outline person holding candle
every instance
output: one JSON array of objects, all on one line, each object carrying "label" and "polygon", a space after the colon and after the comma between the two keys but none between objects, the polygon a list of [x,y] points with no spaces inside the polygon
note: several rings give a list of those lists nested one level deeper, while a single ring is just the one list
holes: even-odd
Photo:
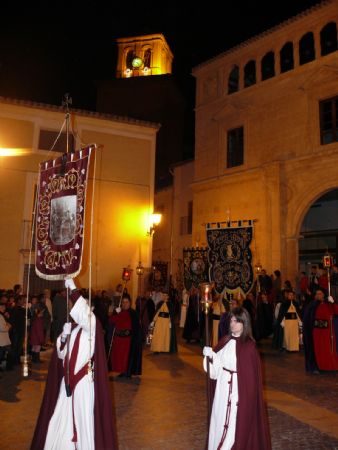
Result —
[{"label": "person holding candle", "polygon": [[216,381],[210,421],[208,440],[208,450],[237,450],[241,449],[260,450],[271,450],[271,444],[268,427],[267,417],[263,400],[263,393],[260,361],[251,330],[250,316],[243,307],[234,308],[231,312],[229,333],[220,340],[214,349],[207,347],[203,348],[204,359],[203,364],[206,372],[208,363],[210,378]]}]

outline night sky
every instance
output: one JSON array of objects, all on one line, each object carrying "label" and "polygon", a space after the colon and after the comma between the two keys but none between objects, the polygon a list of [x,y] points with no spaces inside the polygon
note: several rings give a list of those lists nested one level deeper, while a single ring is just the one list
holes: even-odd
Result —
[{"label": "night sky", "polygon": [[[320,2],[311,0],[289,0],[270,2],[268,6],[262,1],[223,0],[203,3],[201,7],[193,7],[183,0],[163,2],[127,2],[106,2],[90,1],[86,3],[61,2],[27,2],[23,5],[12,2],[2,6],[0,34],[0,95],[60,105],[65,92],[69,92],[73,98],[73,108],[95,109],[96,81],[113,78],[115,73],[116,53],[115,39],[119,37],[163,32],[174,54],[173,73],[189,102],[193,102],[194,84],[191,71],[194,66],[279,23]],[[222,4],[226,12],[219,11]]]}]

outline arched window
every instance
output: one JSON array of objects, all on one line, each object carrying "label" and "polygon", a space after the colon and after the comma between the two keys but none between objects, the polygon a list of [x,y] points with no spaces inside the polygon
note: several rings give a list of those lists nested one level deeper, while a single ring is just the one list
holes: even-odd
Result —
[{"label": "arched window", "polygon": [[132,62],[134,56],[134,52],[131,50],[129,50],[126,55],[126,68],[131,70],[133,69]]},{"label": "arched window", "polygon": [[275,76],[275,61],[274,54],[271,50],[271,52],[269,52],[262,58],[261,63],[261,68],[262,80],[265,80]]},{"label": "arched window", "polygon": [[299,43],[299,59],[300,65],[302,65],[312,61],[315,59],[314,37],[312,32],[307,32],[301,39]]},{"label": "arched window", "polygon": [[337,50],[337,29],[336,24],[335,22],[331,22],[329,23],[323,27],[320,33],[321,49],[321,55],[323,56],[333,52]]},{"label": "arched window", "polygon": [[146,49],[148,50],[145,50],[143,58],[143,63],[144,67],[148,67],[148,69],[150,68],[151,64],[151,49],[149,48]]},{"label": "arched window", "polygon": [[256,82],[256,64],[254,60],[251,60],[245,65],[244,70],[244,87],[248,87],[255,84]]},{"label": "arched window", "polygon": [[280,51],[280,67],[281,73],[283,73],[293,69],[294,67],[293,42],[287,42],[282,48]]},{"label": "arched window", "polygon": [[234,65],[230,73],[228,80],[228,94],[230,94],[238,91],[239,89],[239,67],[236,65]]}]

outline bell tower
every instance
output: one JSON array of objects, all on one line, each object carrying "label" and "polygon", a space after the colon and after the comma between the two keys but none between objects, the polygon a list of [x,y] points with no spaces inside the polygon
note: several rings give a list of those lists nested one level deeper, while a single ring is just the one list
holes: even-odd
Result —
[{"label": "bell tower", "polygon": [[133,37],[121,38],[117,39],[118,51],[116,78],[127,78],[143,76],[159,75],[172,74],[172,68],[173,55],[164,36],[161,34],[146,35]]}]

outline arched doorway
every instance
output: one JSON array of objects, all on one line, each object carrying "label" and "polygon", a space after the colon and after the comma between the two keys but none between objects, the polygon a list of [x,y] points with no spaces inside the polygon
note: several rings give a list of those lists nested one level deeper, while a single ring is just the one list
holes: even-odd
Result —
[{"label": "arched doorway", "polygon": [[323,195],[312,203],[303,219],[300,230],[299,243],[299,270],[309,273],[311,265],[321,266],[324,254],[328,251],[333,257],[335,261],[338,254],[338,189],[333,189]]}]

